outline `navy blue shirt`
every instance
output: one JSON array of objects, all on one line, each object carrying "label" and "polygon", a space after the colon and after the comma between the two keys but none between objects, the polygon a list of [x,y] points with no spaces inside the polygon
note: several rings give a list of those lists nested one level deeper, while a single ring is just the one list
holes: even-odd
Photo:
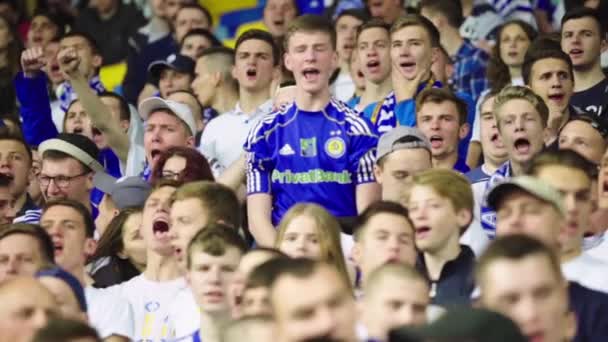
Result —
[{"label": "navy blue shirt", "polygon": [[608,341],[608,294],[592,290],[574,282],[570,282],[568,290],[570,301],[570,306],[576,315],[577,333],[573,342],[604,342]]},{"label": "navy blue shirt", "polygon": [[355,189],[358,184],[375,182],[373,167],[378,138],[367,120],[338,100],[332,99],[323,111],[311,112],[298,109],[295,103],[265,116],[251,131],[244,145],[247,155],[247,194],[267,193],[272,195],[272,222],[275,226],[291,206],[299,202],[310,202],[320,204],[336,217],[357,216]]}]

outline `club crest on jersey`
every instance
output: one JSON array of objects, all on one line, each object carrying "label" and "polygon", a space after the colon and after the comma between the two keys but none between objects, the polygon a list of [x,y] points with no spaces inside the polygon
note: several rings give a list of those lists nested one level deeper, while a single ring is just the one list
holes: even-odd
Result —
[{"label": "club crest on jersey", "polygon": [[300,141],[300,155],[303,157],[315,157],[317,154],[317,150],[316,137],[312,137],[314,138],[306,138],[308,139],[301,138]]},{"label": "club crest on jersey", "polygon": [[325,144],[325,150],[328,155],[333,158],[339,158],[343,156],[345,152],[346,148],[345,143],[343,139],[339,137],[333,137],[329,139],[328,139],[326,143]]}]

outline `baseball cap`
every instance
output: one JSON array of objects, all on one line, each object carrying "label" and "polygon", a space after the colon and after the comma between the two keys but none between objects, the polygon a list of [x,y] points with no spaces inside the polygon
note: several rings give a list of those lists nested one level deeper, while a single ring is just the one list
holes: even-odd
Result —
[{"label": "baseball cap", "polygon": [[194,76],[195,62],[189,57],[184,55],[178,54],[171,54],[164,60],[159,60],[152,63],[150,65],[148,68],[148,72],[154,84],[157,85],[160,79],[161,72],[168,68],[176,71],[182,73],[186,73]]},{"label": "baseball cap", "polygon": [[70,288],[74,294],[79,304],[79,306],[82,312],[87,312],[87,307],[84,289],[79,280],[75,276],[64,270],[58,267],[53,267],[53,268],[42,270],[36,273],[36,278],[45,277],[51,277],[56,278],[65,282]]},{"label": "baseball cap", "polygon": [[518,176],[500,183],[491,189],[490,193],[488,194],[487,201],[489,205],[493,210],[497,210],[497,208],[504,196],[510,193],[514,190],[522,190],[540,199],[553,205],[563,216],[566,213],[561,194],[555,189],[546,183],[534,177],[528,176]]},{"label": "baseball cap", "polygon": [[161,109],[165,109],[171,112],[185,123],[189,128],[193,136],[197,133],[196,127],[197,127],[192,113],[189,107],[182,103],[170,100],[165,100],[159,97],[151,97],[141,101],[138,111],[145,122],[153,111]]},{"label": "baseball cap", "polygon": [[406,327],[393,330],[389,333],[389,342],[422,341],[463,341],[461,340],[480,342],[525,342],[527,340],[516,324],[510,319],[503,315],[489,310],[474,308],[459,307],[449,311],[432,323],[428,325],[420,327]]},{"label": "baseball cap", "polygon": [[112,199],[118,209],[121,210],[130,207],[142,207],[151,190],[151,186],[139,176],[125,177],[117,179],[104,172],[95,174],[93,181],[94,186],[112,197]]},{"label": "baseball cap", "polygon": [[104,168],[98,160],[99,154],[99,150],[93,141],[86,137],[80,134],[66,133],[62,133],[55,138],[46,140],[40,144],[38,150],[41,156],[43,156],[45,152],[50,150],[62,152],[78,160],[95,172],[103,172]]},{"label": "baseball cap", "polygon": [[422,148],[431,151],[431,146],[429,141],[423,133],[419,129],[405,126],[398,126],[381,136],[378,143],[377,150],[376,161],[388,154],[397,150],[404,149]]}]

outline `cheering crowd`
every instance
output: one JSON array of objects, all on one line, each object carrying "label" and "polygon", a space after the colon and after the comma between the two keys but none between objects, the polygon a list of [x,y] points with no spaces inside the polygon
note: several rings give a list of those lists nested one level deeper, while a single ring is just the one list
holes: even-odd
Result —
[{"label": "cheering crowd", "polygon": [[[321,13],[310,14],[307,1],[265,0],[262,21],[242,24],[233,40],[220,39],[204,0],[149,0],[40,1],[28,18],[20,1],[0,0],[0,342],[154,341],[255,342],[457,341],[608,342],[608,84],[603,68],[608,66],[608,0],[336,0]],[[108,81],[104,72],[119,65],[125,69],[119,82]]]}]

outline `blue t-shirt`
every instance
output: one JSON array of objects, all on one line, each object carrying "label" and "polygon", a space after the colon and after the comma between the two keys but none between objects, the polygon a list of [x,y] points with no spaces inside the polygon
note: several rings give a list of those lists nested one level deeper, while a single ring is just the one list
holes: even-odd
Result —
[{"label": "blue t-shirt", "polygon": [[264,117],[251,131],[244,145],[247,155],[247,194],[267,193],[272,195],[272,223],[276,225],[287,210],[293,205],[299,202],[313,202],[322,206],[335,216],[340,217],[356,216],[357,212],[355,191],[356,185],[375,181],[373,170],[375,154],[378,138],[367,120],[338,100],[332,99],[322,111],[311,112],[298,109],[295,103],[284,107]]}]

